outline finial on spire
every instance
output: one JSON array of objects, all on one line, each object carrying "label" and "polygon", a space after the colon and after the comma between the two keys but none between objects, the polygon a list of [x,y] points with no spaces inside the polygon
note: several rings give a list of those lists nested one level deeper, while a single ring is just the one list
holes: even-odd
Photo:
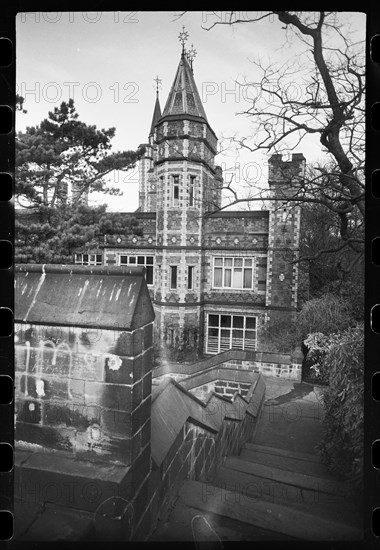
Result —
[{"label": "finial on spire", "polygon": [[183,30],[179,33],[178,38],[180,42],[182,45],[182,54],[185,54],[185,42],[187,41],[188,37],[189,36],[187,31],[185,31],[185,27],[183,25],[182,29]]},{"label": "finial on spire", "polygon": [[163,80],[159,79],[158,74],[154,80],[156,83],[156,93],[158,96],[160,88],[162,83],[162,81]]},{"label": "finial on spire", "polygon": [[193,69],[193,61],[195,57],[197,54],[197,52],[192,43],[191,46],[191,47],[187,54],[187,58],[190,65],[191,69]]}]

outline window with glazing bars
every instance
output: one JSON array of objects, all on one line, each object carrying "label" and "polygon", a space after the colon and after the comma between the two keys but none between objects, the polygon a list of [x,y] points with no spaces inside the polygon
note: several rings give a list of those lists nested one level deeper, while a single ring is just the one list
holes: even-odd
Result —
[{"label": "window with glazing bars", "polygon": [[213,276],[213,288],[253,289],[253,258],[229,257],[214,257]]},{"label": "window with glazing bars", "polygon": [[208,314],[207,319],[206,353],[219,353],[231,349],[256,350],[256,332],[257,328],[256,317],[238,315]]},{"label": "window with glazing bars", "polygon": [[141,265],[145,267],[145,273],[146,281],[148,285],[152,285],[154,280],[154,256],[136,255],[120,255],[120,265]]},{"label": "window with glazing bars", "polygon": [[76,264],[85,265],[102,265],[102,255],[100,254],[75,254],[75,262]]}]

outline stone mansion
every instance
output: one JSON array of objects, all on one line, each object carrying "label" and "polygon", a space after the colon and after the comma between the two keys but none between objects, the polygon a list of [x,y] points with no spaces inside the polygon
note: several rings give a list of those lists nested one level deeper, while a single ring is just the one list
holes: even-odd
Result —
[{"label": "stone mansion", "polygon": [[207,119],[194,78],[191,61],[184,48],[172,86],[162,113],[157,96],[145,154],[139,165],[139,207],[136,212],[124,215],[136,217],[144,236],[133,235],[105,241],[94,254],[76,254],[74,263],[122,266],[145,266],[145,275],[155,311],[155,344],[162,361],[194,361],[200,357],[233,349],[266,351],[260,347],[260,326],[274,317],[290,320],[297,308],[298,280],[298,266],[294,261],[299,245],[300,223],[300,207],[286,201],[296,193],[305,170],[305,157],[301,154],[293,154],[290,161],[283,161],[281,155],[274,154],[268,159],[269,168],[268,181],[270,193],[269,211],[241,211],[221,210],[223,179],[221,168],[213,163],[217,150],[217,138]]}]

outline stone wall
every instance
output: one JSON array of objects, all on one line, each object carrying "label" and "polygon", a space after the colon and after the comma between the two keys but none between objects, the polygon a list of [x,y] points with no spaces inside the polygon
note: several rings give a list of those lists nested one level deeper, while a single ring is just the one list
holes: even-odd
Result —
[{"label": "stone wall", "polygon": [[[176,436],[162,460],[157,463],[153,460],[153,466],[150,478],[146,485],[146,493],[145,508],[142,514],[141,519],[134,533],[133,540],[146,541],[159,521],[165,521],[166,516],[177,495],[182,482],[188,478],[204,482],[207,491],[207,484],[223,461],[226,456],[239,453],[242,446],[253,433],[257,424],[265,394],[265,384],[254,377],[254,384],[250,384],[250,391],[246,396],[246,400],[239,397],[234,403],[220,396],[215,396],[210,409],[204,404],[198,405],[199,419],[197,415],[197,400],[189,397],[188,393],[182,389],[180,392],[186,401],[190,398],[195,419],[188,419],[178,428]],[[171,408],[173,400],[166,400],[166,408]],[[181,417],[182,410],[177,410],[177,416]],[[182,406],[185,402],[181,400]]]},{"label": "stone wall", "polygon": [[288,362],[283,363],[275,361],[271,362],[265,361],[242,361],[234,362],[229,361],[223,364],[226,367],[239,365],[243,369],[251,369],[255,372],[259,372],[265,376],[270,376],[296,380],[301,382],[302,367],[302,363]]},{"label": "stone wall", "polygon": [[184,480],[191,479],[205,482],[205,492],[208,481],[222,463],[224,458],[229,455],[238,453],[244,441],[248,438],[252,431],[255,423],[253,418],[247,417],[240,423],[230,420],[226,420],[220,432],[216,435],[205,429],[190,422],[186,422],[160,468],[152,473],[152,481],[149,486],[146,508],[135,534],[133,540],[140,541],[147,540],[150,534],[159,521],[164,521],[170,508],[173,503]]},{"label": "stone wall", "polygon": [[166,364],[172,362],[180,362],[184,360],[194,361],[199,357],[200,339],[201,329],[199,325],[200,311],[200,306],[197,305],[179,308],[164,307],[156,305],[156,340],[155,342],[161,364]]},{"label": "stone wall", "polygon": [[227,248],[233,251],[241,252],[246,249],[253,250],[260,252],[266,252],[268,244],[268,229],[269,217],[267,211],[254,211],[250,212],[234,211],[217,212],[205,218],[204,225],[204,245],[208,248],[214,248],[223,250]]},{"label": "stone wall", "polygon": [[179,381],[184,380],[199,375],[199,386],[205,385],[201,378],[206,371],[218,367],[252,371],[267,376],[272,376],[296,380],[300,381],[302,372],[302,354],[280,354],[269,352],[248,352],[241,350],[228,350],[226,352],[211,356],[192,364],[172,364],[156,368],[152,371],[153,383],[157,383],[165,377],[169,376],[174,378]]},{"label": "stone wall", "polygon": [[141,441],[148,442],[150,425],[147,421],[143,426],[136,420],[144,416],[149,418],[151,383],[152,349],[152,322],[132,332],[105,330],[90,330],[77,327],[39,325],[15,323],[16,442],[36,444],[44,448],[70,452],[74,456],[91,460],[118,461],[129,465],[141,450]]},{"label": "stone wall", "polygon": [[266,307],[284,311],[284,320],[291,318],[297,307],[298,299],[298,265],[296,261],[298,256],[301,218],[301,206],[295,202],[289,202],[288,197],[293,198],[301,186],[304,177],[306,161],[302,154],[292,154],[292,161],[283,161],[282,156],[274,154],[269,160],[269,176],[268,181],[272,200],[270,205],[268,253],[267,293],[266,298]]},{"label": "stone wall", "polygon": [[16,360],[15,499],[42,506],[48,503],[93,514],[96,536],[100,541],[115,537],[115,521],[121,540],[129,540],[140,518],[130,503],[145,501],[145,484],[151,475],[151,386],[153,321],[154,315],[142,268],[122,268],[25,265],[16,267],[15,321]]},{"label": "stone wall", "polygon": [[217,380],[215,383],[215,391],[220,394],[228,397],[232,396],[235,392],[237,392],[244,397],[246,396],[250,387],[249,383],[229,381]]},{"label": "stone wall", "polygon": [[211,393],[213,392],[217,393],[226,397],[231,397],[237,392],[244,397],[246,396],[250,388],[251,384],[243,382],[227,380],[216,380],[210,383],[188,390],[195,396],[202,400],[207,400]]},{"label": "stone wall", "polygon": [[135,532],[133,539],[142,541],[146,540],[159,521],[164,519],[178,492],[183,481],[189,478],[198,479],[212,468],[215,452],[215,441],[209,431],[190,422],[186,422],[177,437],[161,466],[152,470],[151,477],[147,485],[147,492],[142,515],[140,522]]},{"label": "stone wall", "polygon": [[[100,243],[100,247],[105,249],[104,252],[104,260],[107,265],[114,265],[116,261],[116,254],[121,249],[127,248],[130,253],[135,253],[135,248],[150,248],[156,244],[156,212],[138,212],[128,213],[123,213],[126,219],[135,219],[138,224],[138,228],[142,230],[142,235],[136,235],[130,232],[126,235],[125,234],[115,235],[107,235],[105,241]],[[112,213],[109,214],[111,221],[112,219]]]}]

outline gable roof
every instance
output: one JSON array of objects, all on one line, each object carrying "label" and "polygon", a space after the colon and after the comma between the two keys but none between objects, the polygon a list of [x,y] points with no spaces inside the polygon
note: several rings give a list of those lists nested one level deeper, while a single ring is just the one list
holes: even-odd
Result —
[{"label": "gable roof", "polygon": [[28,323],[113,329],[131,331],[154,320],[154,313],[144,276],[144,267],[119,267],[24,264],[15,266],[15,321]]}]

